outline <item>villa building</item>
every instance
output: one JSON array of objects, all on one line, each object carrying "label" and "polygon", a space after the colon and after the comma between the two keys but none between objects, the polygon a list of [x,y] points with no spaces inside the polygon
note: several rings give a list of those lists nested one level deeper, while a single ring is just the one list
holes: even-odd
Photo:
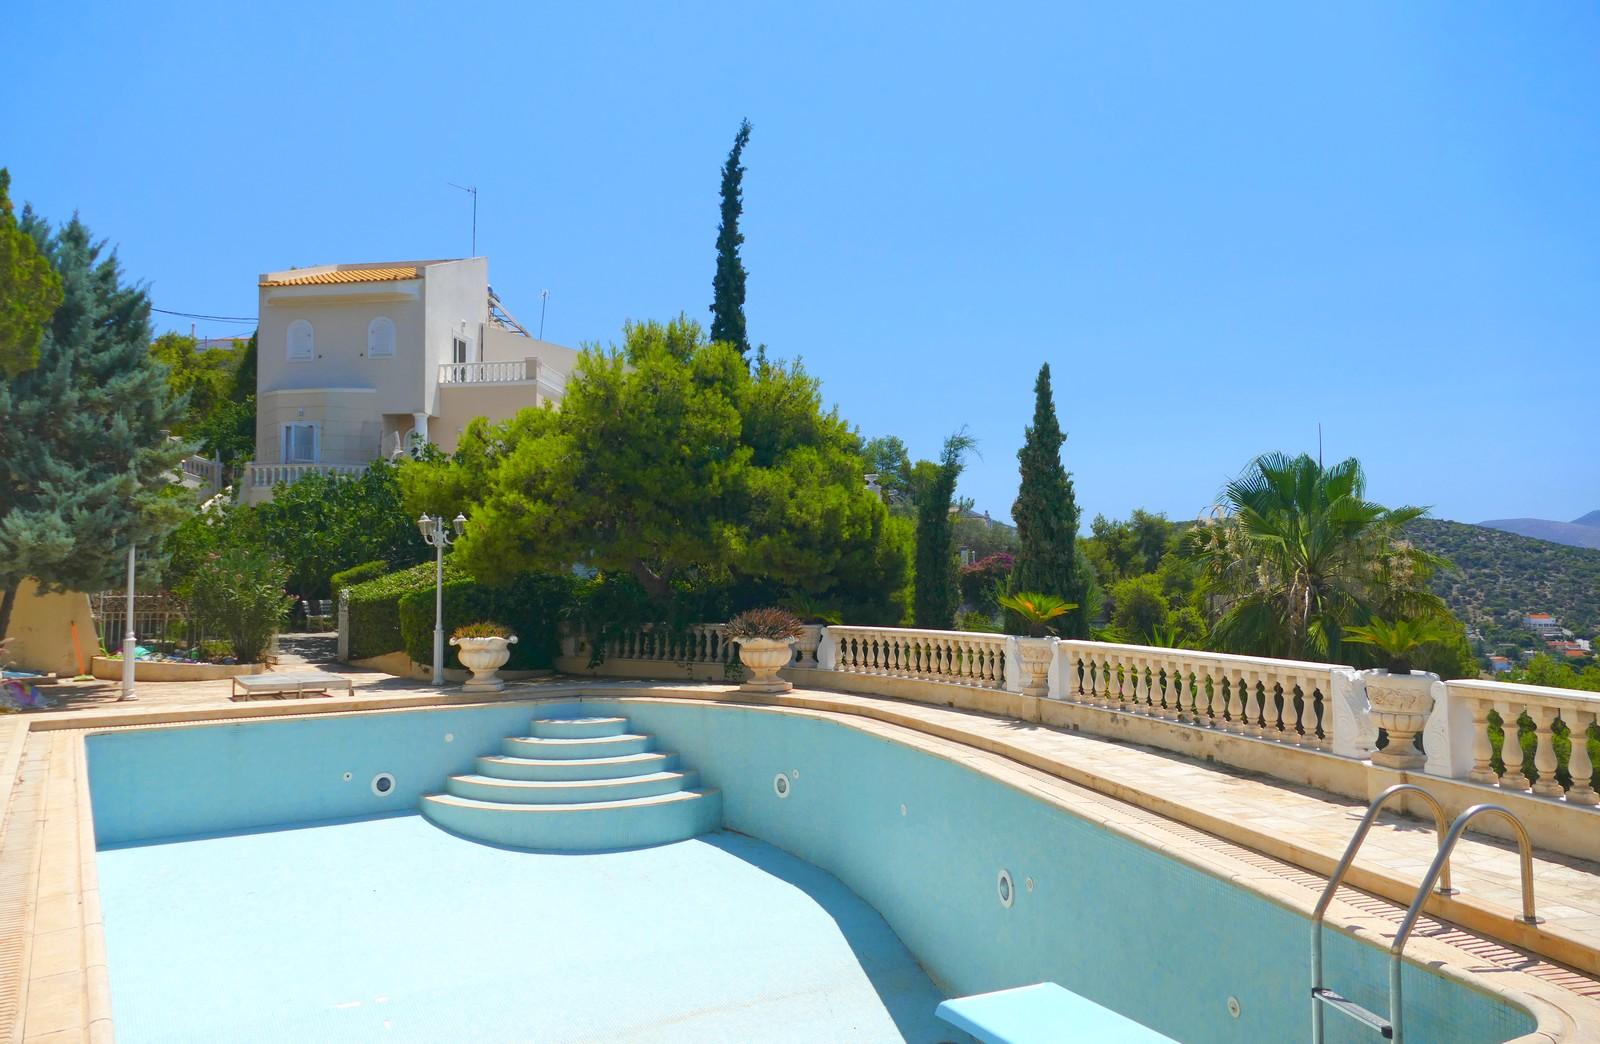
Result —
[{"label": "villa building", "polygon": [[357,473],[376,459],[390,459],[428,441],[449,453],[472,417],[503,419],[526,407],[559,402],[578,352],[534,337],[504,308],[488,281],[487,257],[459,259],[328,265],[266,273],[260,277],[256,454],[244,479],[243,502],[258,503],[271,498],[273,486],[313,472]]}]

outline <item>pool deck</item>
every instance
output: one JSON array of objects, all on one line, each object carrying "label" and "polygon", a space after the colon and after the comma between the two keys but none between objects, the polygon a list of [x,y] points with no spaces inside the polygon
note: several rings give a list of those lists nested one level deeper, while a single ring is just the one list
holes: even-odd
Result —
[{"label": "pool deck", "polygon": [[[510,687],[497,699],[522,700],[590,693],[609,697],[729,700],[775,712],[820,714],[963,763],[1297,909],[1310,909],[1364,807],[1348,799],[1222,768],[1189,758],[1014,719],[889,698],[806,689],[777,697],[742,697],[725,685],[554,678]],[[138,702],[118,704],[111,683],[59,686],[62,709],[0,718],[0,764],[10,789],[0,832],[0,1042],[111,1040],[111,996],[100,917],[97,868],[83,767],[81,730],[166,722],[488,702],[385,675],[344,671],[355,679],[356,698],[229,703],[227,682],[141,683]],[[1459,896],[1431,901],[1407,954],[1477,974],[1480,984],[1530,997],[1559,1040],[1600,1040],[1600,865],[1541,851],[1534,868],[1542,925],[1535,929],[1515,925],[1519,886],[1515,850],[1495,839],[1471,835],[1459,844],[1453,862]],[[1392,931],[1436,844],[1431,824],[1387,814],[1376,825],[1350,880],[1332,909],[1329,923],[1380,939]]]}]

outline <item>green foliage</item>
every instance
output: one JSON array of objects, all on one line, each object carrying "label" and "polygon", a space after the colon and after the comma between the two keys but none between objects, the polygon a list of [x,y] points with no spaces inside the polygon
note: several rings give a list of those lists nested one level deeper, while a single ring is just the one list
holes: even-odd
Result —
[{"label": "green foliage", "polygon": [[[426,562],[349,588],[348,609],[349,635],[349,657],[355,661],[402,650],[406,647],[400,620],[400,600],[413,592],[428,592],[429,601],[428,628],[432,627],[431,600],[435,582],[435,562]],[[456,565],[454,554],[444,561],[444,576],[447,584],[468,578]],[[431,660],[431,650],[425,659]]]},{"label": "green foliage", "polygon": [[905,530],[895,525],[881,501],[866,489],[857,439],[834,411],[823,412],[818,382],[797,364],[746,363],[731,345],[707,342],[698,325],[682,317],[669,324],[629,324],[623,350],[586,349],[569,379],[561,410],[526,410],[502,423],[472,422],[452,457],[404,464],[401,479],[410,516],[441,504],[466,505],[469,526],[455,553],[474,574],[488,577],[565,570],[576,564],[632,577],[660,620],[673,615],[682,601],[713,591],[729,592],[732,611],[798,594],[821,600],[860,620],[900,622],[909,563]]},{"label": "green foliage", "polygon": [[992,614],[988,614],[978,611],[968,611],[961,614],[955,625],[955,630],[983,633],[1004,633]]},{"label": "green foliage", "polygon": [[744,309],[746,276],[739,249],[745,238],[739,230],[739,221],[742,210],[742,179],[745,169],[741,164],[742,152],[749,140],[752,126],[747,119],[742,121],[722,171],[720,220],[716,244],[717,258],[713,286],[711,337],[713,341],[733,345],[742,356],[748,354],[750,346],[747,335]]},{"label": "green foliage", "polygon": [[335,596],[342,589],[387,575],[390,571],[390,566],[387,561],[379,559],[364,562],[350,568],[336,572],[329,578],[329,588]]},{"label": "green foliage", "polygon": [[902,507],[909,510],[913,506],[912,469],[907,448],[902,440],[894,435],[870,439],[864,444],[862,452],[868,472],[876,475],[876,481],[891,509]]},{"label": "green foliage", "polygon": [[960,567],[958,580],[962,601],[985,616],[993,616],[1000,608],[998,597],[1003,591],[1014,566],[1014,559],[1010,554],[996,553]]},{"label": "green foliage", "polygon": [[1002,607],[1021,618],[1026,623],[1031,637],[1043,637],[1046,630],[1056,630],[1051,622],[1068,614],[1079,607],[1054,595],[1034,592],[1020,592],[1001,595],[998,601]]},{"label": "green foliage", "polygon": [[950,511],[964,456],[976,443],[962,431],[946,438],[936,472],[919,494],[917,507],[915,584],[913,608],[915,627],[943,629],[951,627],[959,601],[959,595]]},{"label": "green foliage", "polygon": [[179,591],[197,617],[205,620],[209,628],[220,631],[229,643],[234,657],[241,663],[259,663],[269,650],[274,636],[287,619],[293,600],[283,591],[288,571],[265,550],[235,547],[207,557]]},{"label": "green foliage", "polygon": [[1411,659],[1427,644],[1450,640],[1454,635],[1454,629],[1448,621],[1436,617],[1390,620],[1374,616],[1365,624],[1347,626],[1344,630],[1343,641],[1375,647],[1386,658],[1388,668],[1392,673],[1403,674],[1411,672]]},{"label": "green foliage", "polygon": [[1109,596],[1113,607],[1111,615],[1111,625],[1131,643],[1150,645],[1165,644],[1154,639],[1173,630],[1172,615],[1167,596],[1162,589],[1160,577],[1153,572],[1138,576],[1131,576],[1117,581],[1110,588]]},{"label": "green foliage", "polygon": [[451,635],[451,639],[484,638],[500,637],[509,639],[516,637],[515,633],[509,628],[504,625],[490,621],[479,621],[456,627]]},{"label": "green foliage", "polygon": [[1112,521],[1098,514],[1091,523],[1091,538],[1084,542],[1101,582],[1109,585],[1123,579],[1155,572],[1165,557],[1178,548],[1178,538],[1185,528],[1170,521],[1162,514],[1135,509],[1127,521]]},{"label": "green foliage", "polygon": [[9,196],[9,170],[0,167],[0,375],[13,377],[33,367],[39,359],[40,343],[47,324],[64,298],[61,280],[47,255],[41,251],[33,235],[18,225]]},{"label": "green foliage", "polygon": [[1389,509],[1365,499],[1364,475],[1353,457],[1326,469],[1309,455],[1268,454],[1258,458],[1224,490],[1226,517],[1197,530],[1198,555],[1205,569],[1205,591],[1220,608],[1212,640],[1224,650],[1315,661],[1340,660],[1344,629],[1377,614],[1418,618],[1446,613],[1442,602],[1427,590],[1427,581],[1442,562],[1400,540],[1400,528],[1424,513],[1418,508]]},{"label": "green foliage", "polygon": [[173,429],[173,434],[195,438],[214,413],[229,404],[240,359],[234,352],[225,350],[199,351],[196,338],[186,335],[170,332],[157,337],[150,348],[151,355],[167,369],[169,386],[175,395],[185,397],[187,405],[184,415]]},{"label": "green foliage", "polygon": [[[1019,546],[1009,582],[1010,591],[1045,591],[1058,594],[1074,603],[1074,608],[1085,603],[1088,580],[1080,574],[1075,544],[1079,519],[1071,478],[1061,463],[1061,448],[1065,440],[1056,416],[1048,364],[1041,365],[1035,384],[1036,405],[1032,423],[1025,430],[1025,441],[1018,453],[1021,485],[1011,513],[1017,527]],[[1061,633],[1068,637],[1087,637],[1088,614],[1077,611],[1061,623]]]},{"label": "green foliage", "polygon": [[[522,575],[494,587],[463,576],[446,582],[443,591],[443,626],[447,633],[478,620],[500,620],[518,636],[518,642],[510,646],[511,654],[505,669],[514,671],[550,668],[559,650],[558,625],[571,604],[574,584],[569,576]],[[435,617],[435,594],[431,586],[401,595],[398,601],[399,628],[404,650],[417,664],[432,666],[432,641]],[[446,647],[447,663],[452,657],[451,648]]]},{"label": "green foliage", "polygon": [[799,638],[803,632],[801,621],[789,611],[776,607],[750,609],[736,615],[728,623],[726,633],[727,637],[734,640],[763,639],[778,640]]},{"label": "green foliage", "polygon": [[143,291],[123,285],[119,264],[76,218],[55,231],[26,211],[20,225],[59,275],[63,294],[40,339],[38,365],[0,384],[0,591],[0,634],[4,633],[20,579],[33,576],[48,590],[98,591],[124,575],[127,549],[132,542],[142,556],[152,554],[184,514],[185,500],[169,494],[170,478],[185,448],[165,435],[182,415],[183,403],[170,394],[163,369],[149,356],[149,303]]},{"label": "green foliage", "polygon": [[975,561],[1001,554],[1014,560],[1020,545],[1016,528],[1002,523],[958,513],[952,520],[952,543],[958,549],[970,550]]},{"label": "green foliage", "polygon": [[1503,680],[1517,683],[1596,692],[1600,692],[1600,666],[1588,665],[1580,671],[1565,663],[1559,662],[1546,653],[1538,653],[1529,659],[1524,667],[1507,672],[1501,676]]}]

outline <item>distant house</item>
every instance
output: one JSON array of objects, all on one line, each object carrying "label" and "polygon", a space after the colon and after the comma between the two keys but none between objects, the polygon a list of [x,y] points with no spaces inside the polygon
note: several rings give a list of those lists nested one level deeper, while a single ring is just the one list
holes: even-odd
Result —
[{"label": "distant house", "polygon": [[1491,669],[1495,673],[1500,673],[1507,672],[1513,669],[1512,663],[1508,657],[1500,655],[1492,655],[1488,657]]},{"label": "distant house", "polygon": [[1540,635],[1547,635],[1559,632],[1561,628],[1557,620],[1550,613],[1531,613],[1524,616],[1522,626],[1526,629]]},{"label": "distant house", "polygon": [[507,311],[489,284],[486,257],[460,259],[327,265],[265,273],[260,276],[256,453],[244,479],[243,501],[253,503],[271,499],[273,486],[317,472],[358,473],[376,459],[390,459],[428,442],[452,452],[463,429],[472,418],[506,419],[522,409],[560,400],[578,352],[533,337]]}]

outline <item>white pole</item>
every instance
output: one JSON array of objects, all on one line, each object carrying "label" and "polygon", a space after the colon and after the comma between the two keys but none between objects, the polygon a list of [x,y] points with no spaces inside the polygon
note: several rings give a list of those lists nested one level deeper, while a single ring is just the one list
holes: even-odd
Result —
[{"label": "white pole", "polygon": [[130,536],[130,546],[128,552],[128,567],[126,613],[126,626],[122,652],[122,689],[119,701],[135,700],[135,648],[137,642],[135,628],[135,560],[136,552]]},{"label": "white pole", "polygon": [[434,521],[436,556],[436,622],[433,638],[433,669],[432,684],[437,687],[445,683],[443,658],[444,642],[442,624],[442,558],[444,543],[444,524],[442,516]]}]

